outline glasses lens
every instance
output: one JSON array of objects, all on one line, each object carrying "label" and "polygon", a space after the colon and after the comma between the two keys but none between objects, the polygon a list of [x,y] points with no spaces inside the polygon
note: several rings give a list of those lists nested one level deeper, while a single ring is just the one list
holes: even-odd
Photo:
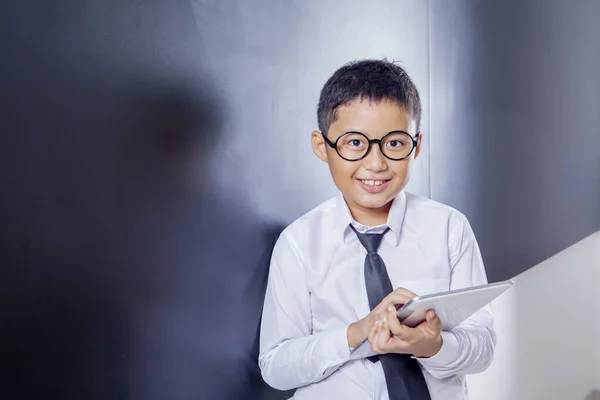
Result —
[{"label": "glasses lens", "polygon": [[367,137],[359,133],[347,133],[339,138],[337,142],[337,147],[338,151],[343,158],[350,160],[357,160],[364,156],[368,150],[369,145]]},{"label": "glasses lens", "polygon": [[381,143],[382,151],[386,156],[392,159],[399,159],[407,157],[413,149],[413,142],[412,138],[407,134],[398,132],[396,133],[392,133],[387,135]]}]

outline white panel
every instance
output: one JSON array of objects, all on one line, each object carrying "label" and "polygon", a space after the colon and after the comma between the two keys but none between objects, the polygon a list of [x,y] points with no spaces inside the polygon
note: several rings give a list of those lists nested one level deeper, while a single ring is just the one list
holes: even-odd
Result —
[{"label": "white panel", "polygon": [[523,400],[538,399],[551,400],[584,399],[600,382],[597,368],[600,361],[600,353],[598,343],[598,318],[600,311],[598,300],[600,263],[598,258],[600,233],[596,233],[516,277],[514,287],[492,303],[498,335],[497,356],[488,370],[481,374],[467,377],[472,400]]},{"label": "white panel", "polygon": [[594,350],[595,364],[593,384],[596,390],[600,390],[600,233],[596,234],[595,255],[594,272],[595,270],[595,284],[594,291],[595,301],[593,310],[594,330],[595,343],[594,344]]}]

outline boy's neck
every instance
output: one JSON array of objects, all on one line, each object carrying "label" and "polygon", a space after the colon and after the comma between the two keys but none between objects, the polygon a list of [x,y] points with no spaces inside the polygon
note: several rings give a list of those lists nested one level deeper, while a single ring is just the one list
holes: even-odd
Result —
[{"label": "boy's neck", "polygon": [[393,201],[389,202],[380,208],[368,208],[362,207],[355,203],[346,199],[347,204],[351,214],[355,221],[363,225],[370,227],[386,224],[388,219],[389,214]]}]

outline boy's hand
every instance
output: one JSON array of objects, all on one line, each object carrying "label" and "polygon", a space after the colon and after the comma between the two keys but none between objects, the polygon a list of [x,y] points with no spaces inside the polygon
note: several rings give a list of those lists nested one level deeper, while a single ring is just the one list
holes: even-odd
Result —
[{"label": "boy's hand", "polygon": [[373,326],[369,334],[369,340],[372,351],[380,354],[391,353],[411,354],[420,358],[426,358],[431,357],[438,353],[442,345],[441,333],[442,325],[441,321],[437,315],[430,309],[426,315],[426,320],[414,328],[407,327],[401,324],[396,315],[396,309],[393,307],[389,307],[386,312],[380,313],[380,318]]},{"label": "boy's hand", "polygon": [[398,305],[399,306],[404,305],[413,298],[416,297],[416,294],[404,288],[398,288],[383,299],[380,304],[376,307],[364,318],[350,325],[347,332],[347,336],[349,347],[356,347],[366,339],[375,323],[385,315],[387,309],[391,306],[394,308],[394,316]]}]

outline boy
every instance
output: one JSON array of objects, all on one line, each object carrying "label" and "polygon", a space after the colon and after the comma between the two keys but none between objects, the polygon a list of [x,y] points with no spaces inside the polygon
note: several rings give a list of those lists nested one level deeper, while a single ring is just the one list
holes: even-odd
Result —
[{"label": "boy", "polygon": [[365,60],[348,64],[337,70],[322,89],[318,106],[318,129],[311,137],[314,154],[328,164],[333,180],[342,195],[326,201],[288,226],[277,240],[272,256],[261,327],[259,364],[265,381],[273,387],[282,390],[296,389],[294,399],[404,399],[467,399],[465,375],[484,371],[493,360],[496,338],[490,306],[485,307],[452,331],[441,332],[441,320],[430,311],[425,322],[414,328],[402,326],[395,315],[396,309],[414,296],[488,283],[477,243],[468,221],[461,213],[449,207],[405,191],[413,164],[420,152],[423,134],[419,129],[421,107],[419,94],[411,79],[401,67],[387,61]]}]

